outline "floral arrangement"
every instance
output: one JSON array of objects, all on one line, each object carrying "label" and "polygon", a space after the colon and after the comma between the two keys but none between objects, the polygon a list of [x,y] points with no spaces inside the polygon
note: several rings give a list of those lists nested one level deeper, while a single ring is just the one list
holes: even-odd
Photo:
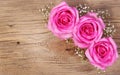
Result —
[{"label": "floral arrangement", "polygon": [[110,66],[115,62],[118,57],[117,46],[115,42],[112,38],[112,34],[115,30],[114,25],[112,25],[109,23],[105,23],[105,21],[110,21],[106,18],[110,15],[109,14],[107,10],[98,10],[100,9],[92,10],[89,6],[83,5],[79,5],[75,7],[73,7],[69,6],[66,2],[61,2],[60,4],[52,8],[50,12],[50,13],[45,11],[51,8],[42,9],[45,15],[47,12],[48,19],[47,17],[48,24],[47,26],[50,31],[57,37],[63,40],[68,40],[66,41],[72,40],[77,48],[75,50],[78,54],[79,56],[79,51],[84,51],[84,54],[91,64],[98,68],[105,71],[106,67]]}]

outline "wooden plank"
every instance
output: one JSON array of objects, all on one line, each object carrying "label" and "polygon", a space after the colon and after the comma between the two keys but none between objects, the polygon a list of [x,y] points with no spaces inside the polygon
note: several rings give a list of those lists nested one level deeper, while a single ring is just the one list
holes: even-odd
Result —
[{"label": "wooden plank", "polygon": [[[0,0],[0,75],[96,75],[98,74],[96,68],[95,68],[88,62],[82,62],[82,60],[71,51],[67,51],[66,49],[68,46],[65,42],[53,36],[51,32],[47,29],[45,24],[43,15],[39,12],[39,9],[43,7],[47,4],[51,2],[55,4],[59,4],[62,0]],[[74,6],[77,4],[82,3],[86,3],[90,5],[90,6],[94,8],[98,8],[109,9],[111,14],[112,14],[110,19],[111,19],[112,24],[115,24],[116,31],[113,37],[115,40],[118,46],[118,51],[120,55],[120,33],[119,35],[120,29],[120,12],[120,0],[69,0],[65,0],[69,5]],[[113,66],[109,67],[106,71],[105,73],[101,72],[102,75],[120,75],[120,58],[118,58],[118,59]]]}]

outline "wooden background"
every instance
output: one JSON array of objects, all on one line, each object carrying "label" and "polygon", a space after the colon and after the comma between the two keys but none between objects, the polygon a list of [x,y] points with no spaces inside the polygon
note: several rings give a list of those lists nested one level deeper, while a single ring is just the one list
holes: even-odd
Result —
[{"label": "wooden background", "polygon": [[[95,68],[87,62],[85,63],[81,61],[79,57],[74,54],[73,52],[65,50],[66,46],[65,42],[60,40],[53,36],[51,32],[47,29],[45,24],[43,15],[39,12],[39,9],[45,7],[43,6],[49,3],[49,2],[53,2],[54,4],[58,4],[62,1],[60,0],[0,0],[0,75],[99,75],[97,72],[96,68]],[[110,17],[112,23],[115,24],[116,31],[113,37],[116,42],[118,46],[118,51],[120,54],[120,4],[120,0],[66,0],[66,1],[69,5],[73,6],[80,3],[86,3],[90,5],[91,7],[96,8],[102,8],[109,9],[111,14],[112,14],[111,19]],[[100,75],[120,75],[120,58],[118,58],[118,60],[111,67],[107,68],[106,72],[105,73],[101,72]]]}]

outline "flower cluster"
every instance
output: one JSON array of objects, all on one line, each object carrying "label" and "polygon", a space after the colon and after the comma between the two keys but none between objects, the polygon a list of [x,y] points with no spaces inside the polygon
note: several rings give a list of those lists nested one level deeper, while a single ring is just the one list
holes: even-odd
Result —
[{"label": "flower cluster", "polygon": [[118,57],[117,47],[115,42],[114,41],[111,37],[103,37],[105,26],[106,28],[106,25],[103,20],[100,16],[98,18],[98,13],[90,12],[88,12],[82,16],[79,15],[79,13],[78,9],[74,7],[70,7],[67,3],[63,2],[62,3],[54,7],[51,11],[49,17],[48,24],[48,28],[53,34],[59,38],[64,40],[68,39],[72,39],[74,42],[75,46],[78,46],[79,48],[86,49],[85,54],[88,59],[92,65],[99,68],[103,70],[107,67],[112,65]]}]

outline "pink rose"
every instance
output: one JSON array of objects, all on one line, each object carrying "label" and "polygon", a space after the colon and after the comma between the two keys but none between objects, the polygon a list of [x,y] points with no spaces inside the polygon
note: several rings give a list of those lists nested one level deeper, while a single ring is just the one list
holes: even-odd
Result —
[{"label": "pink rose", "polygon": [[99,41],[95,42],[89,47],[85,53],[87,57],[93,66],[94,65],[96,67],[97,67],[103,70],[108,66],[111,66],[118,57],[117,47],[115,43],[111,37],[107,38],[104,38]]},{"label": "pink rose", "polygon": [[60,38],[64,39],[68,39],[68,38],[72,37],[72,35],[73,29],[76,24],[79,20],[79,17],[77,9],[69,6],[64,2],[62,2],[62,3],[52,9],[49,16],[48,27],[48,29],[52,31],[54,35],[55,35]]},{"label": "pink rose", "polygon": [[85,15],[80,18],[79,22],[75,27],[73,33],[73,39],[75,43],[75,45],[76,45],[81,48],[88,48],[89,47],[92,42],[93,44],[93,42],[101,39],[103,32],[104,27],[105,29],[105,25],[103,21],[99,16],[98,18],[96,13],[89,13]]}]

